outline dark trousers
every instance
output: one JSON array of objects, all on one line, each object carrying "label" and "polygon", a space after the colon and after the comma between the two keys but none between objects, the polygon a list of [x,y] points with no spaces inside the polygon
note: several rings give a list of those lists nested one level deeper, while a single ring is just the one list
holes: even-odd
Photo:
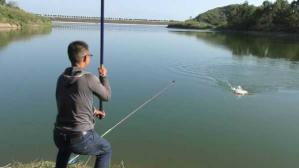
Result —
[{"label": "dark trousers", "polygon": [[57,130],[54,130],[54,141],[59,150],[57,155],[56,164],[56,168],[66,168],[69,159],[72,152],[73,153],[83,155],[92,155],[96,156],[95,168],[109,168],[112,152],[111,146],[109,142],[101,137],[93,130],[87,131],[88,132],[84,135],[78,136],[77,135],[75,136],[69,133],[62,132]]}]

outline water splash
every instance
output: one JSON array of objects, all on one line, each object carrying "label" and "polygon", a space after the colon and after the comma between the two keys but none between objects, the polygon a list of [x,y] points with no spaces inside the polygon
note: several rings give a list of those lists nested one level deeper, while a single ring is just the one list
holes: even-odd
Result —
[{"label": "water splash", "polygon": [[280,62],[279,65],[276,61],[265,59],[267,60],[257,60],[260,62],[255,62],[252,60],[247,61],[233,60],[233,63],[218,63],[212,64],[211,61],[203,61],[185,64],[181,62],[177,62],[169,67],[170,70],[178,74],[195,79],[199,80],[199,82],[214,86],[222,89],[228,92],[232,92],[232,88],[239,85],[243,87],[244,89],[249,91],[250,95],[263,93],[276,92],[282,90],[299,90],[299,72],[295,69],[290,68],[286,62]]}]

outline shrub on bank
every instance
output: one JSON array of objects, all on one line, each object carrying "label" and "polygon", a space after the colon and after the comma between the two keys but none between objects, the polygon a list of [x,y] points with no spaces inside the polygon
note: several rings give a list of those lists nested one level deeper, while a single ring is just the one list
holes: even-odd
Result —
[{"label": "shrub on bank", "polygon": [[7,23],[14,24],[19,26],[32,25],[51,25],[51,21],[48,19],[43,17],[28,13],[18,8],[14,7],[10,7],[6,5],[1,5],[0,3],[0,23]]},{"label": "shrub on bank", "polygon": [[213,28],[213,27],[207,24],[193,20],[189,20],[182,22],[178,22],[172,23],[168,25],[168,28],[177,28],[192,29],[209,29]]}]

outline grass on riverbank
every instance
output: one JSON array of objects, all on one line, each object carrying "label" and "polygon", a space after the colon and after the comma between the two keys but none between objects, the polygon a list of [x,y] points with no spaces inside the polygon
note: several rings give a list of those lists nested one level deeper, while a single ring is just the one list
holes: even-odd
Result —
[{"label": "grass on riverbank", "polygon": [[[23,164],[25,163],[15,162],[11,164],[7,164],[9,165],[4,166],[4,168],[53,168],[55,167],[55,163],[54,162],[46,161],[34,161],[36,162],[29,163]],[[69,166],[69,168],[91,168],[83,165],[85,164],[77,164],[75,165]]]},{"label": "grass on riverbank", "polygon": [[9,7],[5,5],[0,5],[0,23],[8,23],[14,25],[21,26],[19,27],[28,26],[35,26],[42,25],[42,26],[46,25],[50,26],[51,25],[51,21],[49,19],[39,16],[32,14],[26,12],[21,9],[14,7]]},{"label": "grass on riverbank", "polygon": [[[32,161],[34,162],[23,164],[25,163],[15,162],[0,168],[53,168],[55,167],[55,163],[50,161]],[[73,165],[72,165],[67,168],[91,168],[90,166],[86,166],[85,163],[81,163]],[[125,168],[123,161],[121,164],[117,165],[114,165],[110,168]]]}]

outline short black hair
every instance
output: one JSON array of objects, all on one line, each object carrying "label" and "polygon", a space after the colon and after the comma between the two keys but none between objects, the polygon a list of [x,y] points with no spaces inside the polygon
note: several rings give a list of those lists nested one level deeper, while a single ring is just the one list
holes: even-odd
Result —
[{"label": "short black hair", "polygon": [[86,42],[82,41],[74,41],[70,43],[68,47],[68,56],[70,61],[72,65],[76,65],[76,63],[80,63],[83,57],[82,52],[88,50],[89,50],[88,44]]}]

